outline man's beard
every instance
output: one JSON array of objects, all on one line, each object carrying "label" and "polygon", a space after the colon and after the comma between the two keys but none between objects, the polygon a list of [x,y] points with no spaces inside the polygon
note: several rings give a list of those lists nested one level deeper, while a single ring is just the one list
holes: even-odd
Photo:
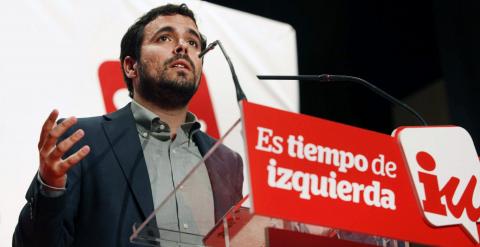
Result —
[{"label": "man's beard", "polygon": [[[165,61],[157,78],[148,75],[145,70],[145,65],[141,63],[138,68],[139,76],[139,94],[146,100],[166,110],[173,110],[182,108],[186,106],[195,93],[198,87],[198,83],[199,75],[195,74],[196,69],[188,56],[184,55],[179,55]],[[175,71],[176,75],[176,78],[168,78],[167,70],[172,62],[179,59],[183,59],[189,62],[191,69],[193,72],[193,77],[190,81],[185,73],[186,72]]]}]

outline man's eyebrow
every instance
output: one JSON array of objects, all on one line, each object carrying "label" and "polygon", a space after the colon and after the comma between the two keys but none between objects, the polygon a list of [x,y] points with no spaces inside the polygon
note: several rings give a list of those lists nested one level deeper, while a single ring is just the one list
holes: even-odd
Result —
[{"label": "man's eyebrow", "polygon": [[152,34],[152,39],[156,37],[159,33],[166,32],[173,32],[174,30],[174,28],[170,26],[167,26],[163,27],[157,30],[154,34],[153,36]]},{"label": "man's eyebrow", "polygon": [[188,34],[189,33],[194,36],[200,40],[201,40],[200,34],[196,31],[193,29],[189,28],[188,30]]},{"label": "man's eyebrow", "polygon": [[[166,32],[173,32],[176,30],[172,27],[170,26],[166,26],[157,30],[152,37],[153,40],[159,33]],[[201,40],[200,34],[198,32],[191,28],[188,28],[187,32],[192,35]]]}]

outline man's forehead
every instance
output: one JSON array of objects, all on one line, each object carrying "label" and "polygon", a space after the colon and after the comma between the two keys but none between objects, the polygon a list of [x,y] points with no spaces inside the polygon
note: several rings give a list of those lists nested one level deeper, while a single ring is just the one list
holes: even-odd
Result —
[{"label": "man's forehead", "polygon": [[190,17],[182,15],[177,14],[173,15],[163,15],[159,16],[145,26],[144,31],[144,35],[147,36],[151,35],[161,28],[169,26],[176,30],[180,31],[193,30],[198,33],[198,29],[194,21]]}]

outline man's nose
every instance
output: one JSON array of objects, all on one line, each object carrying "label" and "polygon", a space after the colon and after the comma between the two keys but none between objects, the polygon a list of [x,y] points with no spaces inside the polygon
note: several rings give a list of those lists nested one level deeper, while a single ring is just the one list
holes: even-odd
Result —
[{"label": "man's nose", "polygon": [[183,54],[187,53],[187,43],[184,41],[183,40],[179,40],[179,41],[174,50],[174,53],[177,54]]}]

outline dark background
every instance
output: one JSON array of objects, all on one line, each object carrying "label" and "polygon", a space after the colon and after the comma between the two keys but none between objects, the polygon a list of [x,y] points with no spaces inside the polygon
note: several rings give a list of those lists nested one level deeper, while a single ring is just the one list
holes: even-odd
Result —
[{"label": "dark background", "polygon": [[[412,106],[432,125],[451,124],[462,126],[470,132],[480,151],[480,117],[477,110],[480,101],[477,96],[480,92],[480,1],[471,0],[453,1],[381,1],[325,0],[315,1],[259,0],[225,1],[210,1],[210,2],[288,23],[296,29],[299,65],[299,74],[343,74],[357,76],[367,80]],[[351,83],[322,84],[302,81],[300,85],[300,96],[301,112],[307,114],[389,134],[395,128],[402,125],[419,125],[418,121],[411,116],[365,88]]]}]

